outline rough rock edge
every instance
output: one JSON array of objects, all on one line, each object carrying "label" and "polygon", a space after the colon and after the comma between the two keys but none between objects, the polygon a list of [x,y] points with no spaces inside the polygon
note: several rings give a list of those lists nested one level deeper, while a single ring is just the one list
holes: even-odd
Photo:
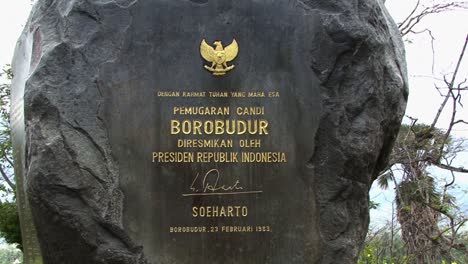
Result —
[{"label": "rough rock edge", "polygon": [[[41,227],[38,231],[44,262],[52,264],[112,263],[133,264],[148,263],[143,254],[142,247],[135,245],[124,231],[122,225],[123,194],[119,189],[119,173],[118,166],[112,157],[105,127],[99,118],[100,106],[102,99],[96,79],[101,64],[115,60],[119,54],[124,35],[131,22],[131,16],[127,9],[137,1],[69,0],[46,0],[38,2],[34,8],[21,40],[25,42],[28,35],[33,35],[33,53],[29,78],[26,84],[24,98],[27,142],[26,159],[26,178],[29,197],[36,225]],[[81,72],[78,76],[68,72]],[[117,15],[119,22],[112,18]]]},{"label": "rough rock edge", "polygon": [[[323,111],[319,128],[315,138],[316,148],[309,164],[315,168],[316,199],[320,215],[320,227],[323,244],[323,256],[318,263],[356,263],[365,238],[369,223],[369,202],[368,191],[380,171],[385,167],[402,119],[408,96],[407,76],[403,42],[394,22],[386,10],[382,1],[357,0],[351,1],[335,0],[333,1],[299,1],[310,8],[321,10],[323,23],[329,39],[324,39],[322,44],[335,46],[338,54],[334,60],[329,58],[330,54],[315,54],[316,61],[312,62],[312,68],[320,78],[322,87]],[[324,55],[324,63],[319,59]],[[374,78],[366,79],[371,74]]]}]

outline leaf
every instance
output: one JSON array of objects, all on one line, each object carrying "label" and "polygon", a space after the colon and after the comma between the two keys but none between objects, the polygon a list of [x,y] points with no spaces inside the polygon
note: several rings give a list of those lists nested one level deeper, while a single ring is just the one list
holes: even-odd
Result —
[{"label": "leaf", "polygon": [[377,180],[378,182],[379,187],[381,187],[383,189],[388,189],[389,185],[389,183],[392,179],[393,175],[393,173],[390,169],[389,171],[379,176]]}]

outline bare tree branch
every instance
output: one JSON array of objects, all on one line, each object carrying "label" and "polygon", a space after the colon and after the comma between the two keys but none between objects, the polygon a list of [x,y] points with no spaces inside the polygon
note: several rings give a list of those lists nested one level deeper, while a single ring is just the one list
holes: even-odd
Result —
[{"label": "bare tree branch", "polygon": [[[461,62],[464,56],[466,49],[468,41],[468,35],[467,33],[463,47],[458,60],[457,65],[454,72],[452,76],[452,80],[450,82],[448,86],[449,90],[452,89],[456,79],[459,68],[460,68]],[[452,93],[448,92],[443,102],[439,108],[437,113],[431,125],[431,129],[434,129],[439,119],[441,114],[447,103],[450,97],[451,94]]]},{"label": "bare tree branch", "polygon": [[413,17],[413,16],[418,9],[420,5],[420,0],[418,0],[415,6],[410,13],[403,21],[398,24],[400,30],[401,32],[401,27],[406,24],[407,24],[408,20]]},{"label": "bare tree branch", "polygon": [[468,169],[467,169],[463,167],[456,167],[440,163],[441,162],[432,162],[432,164],[440,168],[445,169],[451,171],[463,173],[468,173]]},{"label": "bare tree branch", "polygon": [[5,172],[1,166],[0,167],[0,173],[2,177],[8,185],[13,191],[14,193],[16,190],[16,185],[10,180],[8,176]]},{"label": "bare tree branch", "polygon": [[8,156],[8,155],[4,154],[6,155],[3,155],[3,158],[8,162],[11,167],[15,166],[14,165],[12,161]]},{"label": "bare tree branch", "polygon": [[[416,32],[412,29],[420,23],[423,19],[429,15],[434,14],[440,13],[456,9],[463,9],[467,8],[466,3],[462,1],[456,1],[445,3],[436,4],[431,6],[425,7],[421,5],[419,0],[418,0],[417,4],[411,12],[402,22],[397,25],[400,31],[402,36],[406,36],[407,34]],[[422,10],[418,11],[420,7],[423,7]]]},{"label": "bare tree branch", "polygon": [[466,124],[468,124],[468,122],[463,120],[458,120],[452,123],[455,124],[453,125],[461,123]]}]

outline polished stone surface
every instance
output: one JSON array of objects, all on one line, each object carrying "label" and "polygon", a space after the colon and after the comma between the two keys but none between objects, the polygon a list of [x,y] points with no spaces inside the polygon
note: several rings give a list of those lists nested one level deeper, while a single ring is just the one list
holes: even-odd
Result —
[{"label": "polished stone surface", "polygon": [[[368,224],[368,189],[385,164],[406,105],[407,88],[403,46],[397,30],[380,1],[198,1],[141,1],[64,0],[60,1],[39,1],[18,44],[13,70],[27,72],[16,76],[13,103],[19,106],[24,99],[25,128],[17,125],[16,134],[25,133],[24,140],[18,139],[16,150],[24,153],[24,184],[31,206],[45,263],[256,263],[354,263],[363,242]],[[245,119],[266,120],[268,134],[216,135],[171,134],[171,123],[173,119],[195,121]],[[235,152],[278,152],[286,156],[285,162],[162,162],[153,159],[154,152]],[[228,64],[236,67],[223,76],[214,76],[202,67],[211,64],[200,58],[199,47],[203,38],[210,44],[219,39],[226,47],[234,37],[239,44],[239,53],[236,59]],[[223,217],[194,217],[194,209],[224,207],[247,208],[248,213]],[[233,147],[195,148],[177,146],[182,139],[222,139],[234,141]],[[177,107],[228,107],[229,115],[184,115],[174,112]],[[236,113],[237,107],[258,107],[263,113],[245,117]],[[265,97],[233,97],[230,92],[253,92],[265,92]],[[171,232],[180,227],[206,227],[206,232]],[[238,142],[245,139],[258,140],[260,147],[241,147]],[[205,92],[205,97],[183,97],[182,92]],[[210,97],[208,92],[226,92],[228,97]],[[180,92],[179,97],[165,96],[159,92]],[[253,228],[233,232],[232,227]]]}]

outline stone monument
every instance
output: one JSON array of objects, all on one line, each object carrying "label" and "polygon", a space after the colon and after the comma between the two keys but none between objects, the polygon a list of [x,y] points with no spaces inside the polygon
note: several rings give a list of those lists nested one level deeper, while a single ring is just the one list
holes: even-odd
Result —
[{"label": "stone monument", "polygon": [[249,264],[354,263],[362,245],[369,222],[369,188],[380,170],[385,166],[406,105],[407,87],[403,45],[397,29],[380,0],[345,1],[223,0],[41,0],[35,6],[16,49],[12,98],[13,138],[23,234],[27,236],[26,263],[75,264],[109,263],[200,264],[204,263]]}]

